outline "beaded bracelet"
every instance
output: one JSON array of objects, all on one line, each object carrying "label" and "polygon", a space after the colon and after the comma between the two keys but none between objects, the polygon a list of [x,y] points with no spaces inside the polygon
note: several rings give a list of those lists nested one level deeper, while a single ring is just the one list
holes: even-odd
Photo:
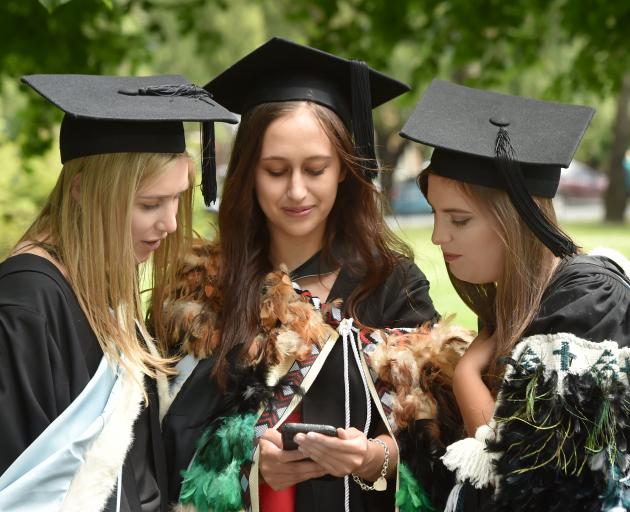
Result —
[{"label": "beaded bracelet", "polygon": [[353,473],[352,472],[352,477],[355,483],[364,491],[385,491],[387,487],[387,483],[386,476],[389,463],[389,449],[386,443],[379,439],[373,439],[371,438],[367,441],[373,442],[382,446],[384,450],[384,459],[379,478],[374,482],[372,486],[366,484],[360,477]]}]

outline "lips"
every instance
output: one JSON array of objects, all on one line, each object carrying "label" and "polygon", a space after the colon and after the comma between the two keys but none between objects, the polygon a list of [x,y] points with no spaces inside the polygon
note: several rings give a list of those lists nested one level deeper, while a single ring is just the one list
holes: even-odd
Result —
[{"label": "lips", "polygon": [[457,254],[451,253],[443,252],[443,256],[445,261],[450,263],[460,258],[462,256]]},{"label": "lips", "polygon": [[302,217],[308,215],[312,211],[313,207],[311,206],[306,206],[302,207],[282,207],[282,211],[289,216],[294,217]]},{"label": "lips", "polygon": [[143,244],[151,251],[155,251],[159,247],[161,243],[161,239],[157,239],[159,240],[151,241],[143,241]]}]

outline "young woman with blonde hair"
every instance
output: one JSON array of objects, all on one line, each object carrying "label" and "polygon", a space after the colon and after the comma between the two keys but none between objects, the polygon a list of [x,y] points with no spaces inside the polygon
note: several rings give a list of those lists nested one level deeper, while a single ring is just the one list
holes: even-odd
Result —
[{"label": "young woman with blonde hair", "polygon": [[153,379],[159,374],[169,372],[169,362],[161,357],[145,330],[140,292],[140,265],[153,255],[153,283],[167,283],[176,257],[184,252],[191,237],[191,201],[195,172],[191,159],[186,152],[182,121],[234,120],[232,116],[179,76],[119,77],[69,75],[34,75],[23,78],[26,83],[66,112],[61,128],[60,145],[63,167],[56,185],[40,214],[0,267],[0,403],[4,415],[0,426],[3,448],[0,458],[0,508],[4,510],[103,510],[150,511],[165,510],[165,478]]},{"label": "young woman with blonde hair", "polygon": [[469,435],[480,441],[480,448],[468,441],[453,446],[443,460],[462,482],[447,509],[470,510],[488,506],[501,510],[557,510],[592,510],[627,502],[621,482],[628,469],[623,459],[630,433],[627,429],[627,407],[611,396],[628,386],[623,374],[630,341],[630,282],[623,268],[628,263],[620,254],[617,262],[607,257],[584,255],[558,225],[552,203],[560,178],[560,167],[567,167],[594,112],[588,107],[550,103],[473,89],[434,80],[404,128],[402,136],[435,147],[429,167],[419,175],[419,185],[434,210],[433,244],[440,245],[454,289],[479,318],[480,333],[457,365],[452,386]]}]

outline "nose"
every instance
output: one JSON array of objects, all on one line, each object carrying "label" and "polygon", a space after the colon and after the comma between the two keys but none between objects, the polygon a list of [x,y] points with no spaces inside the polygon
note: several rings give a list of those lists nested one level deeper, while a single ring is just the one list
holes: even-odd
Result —
[{"label": "nose", "polygon": [[300,169],[295,169],[291,171],[290,181],[288,187],[287,194],[288,198],[293,201],[298,202],[302,201],[306,197],[307,189],[304,177]]},{"label": "nose", "polygon": [[169,205],[165,208],[163,213],[158,221],[157,226],[158,229],[169,234],[175,232],[177,228],[177,221],[178,203],[175,201],[173,205]]},{"label": "nose", "polygon": [[434,245],[442,245],[450,240],[450,235],[448,231],[443,225],[443,224],[438,218],[436,214],[434,217],[434,223],[432,233],[431,240]]}]

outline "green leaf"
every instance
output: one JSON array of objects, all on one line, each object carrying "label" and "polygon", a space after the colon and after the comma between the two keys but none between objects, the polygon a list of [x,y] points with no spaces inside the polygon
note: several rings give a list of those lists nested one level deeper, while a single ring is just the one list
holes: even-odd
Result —
[{"label": "green leaf", "polygon": [[60,6],[69,2],[73,0],[38,0],[41,5],[46,8],[50,15],[56,9]]}]

